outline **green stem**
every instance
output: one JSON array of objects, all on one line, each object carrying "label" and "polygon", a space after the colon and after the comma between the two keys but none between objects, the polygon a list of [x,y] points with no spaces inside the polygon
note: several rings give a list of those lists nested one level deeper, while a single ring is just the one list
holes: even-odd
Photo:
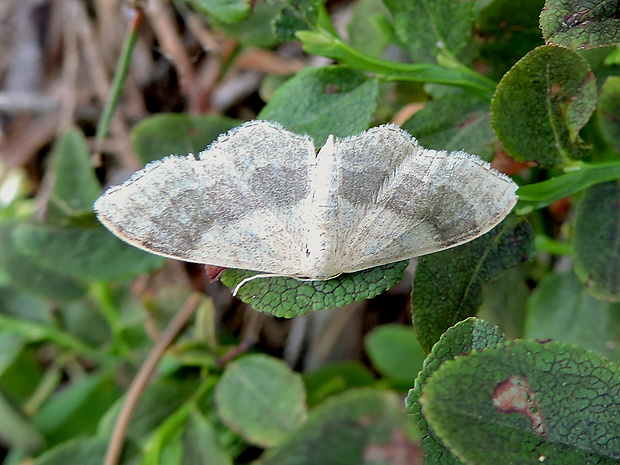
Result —
[{"label": "green stem", "polygon": [[535,240],[536,250],[540,252],[546,252],[552,255],[563,256],[573,256],[573,250],[571,244],[561,241],[553,239],[543,235],[536,235]]},{"label": "green stem", "polygon": [[196,391],[191,395],[192,396],[165,420],[143,447],[144,454],[145,458],[143,463],[157,463],[163,446],[177,433],[183,423],[186,422],[193,409],[200,411],[196,405],[198,401],[208,390],[213,390],[219,378],[211,376],[203,381]]},{"label": "green stem", "polygon": [[15,318],[3,315],[0,315],[0,332],[4,332],[16,334],[23,336],[30,342],[48,341],[52,342],[66,350],[72,351],[88,359],[104,364],[110,364],[113,360],[111,357],[87,345],[80,340],[74,337],[50,327],[30,321]]},{"label": "green stem", "polygon": [[144,15],[142,8],[136,8],[132,24],[123,46],[117,65],[115,74],[110,91],[110,95],[104,107],[97,131],[96,136],[97,140],[102,141],[107,135],[113,115],[118,103],[130,65],[133,50],[138,37],[138,30]]},{"label": "green stem", "polygon": [[90,289],[90,295],[95,299],[98,308],[107,322],[114,337],[114,343],[119,350],[121,355],[127,353],[129,349],[124,340],[122,323],[120,319],[116,304],[114,303],[113,296],[107,283],[96,282],[91,284]]},{"label": "green stem", "polygon": [[483,99],[490,102],[496,87],[496,83],[454,60],[452,63],[454,67],[448,67],[436,64],[410,64],[395,62],[367,55],[351,47],[338,38],[326,31],[320,30],[318,31],[300,31],[296,33],[297,38],[303,43],[303,47],[306,52],[336,59],[353,68],[373,72],[386,81],[405,81],[428,82],[451,85],[459,87],[478,96]]},{"label": "green stem", "polygon": [[37,386],[35,390],[23,407],[24,412],[29,416],[33,416],[38,410],[45,400],[47,400],[58,387],[62,379],[62,373],[61,368],[64,361],[60,361],[57,359],[46,371]]},{"label": "green stem", "polygon": [[615,180],[620,178],[620,162],[610,162],[588,163],[579,163],[578,168],[564,174],[542,182],[521,186],[518,190],[519,200],[515,210],[517,214],[526,214],[536,209],[542,208],[564,197],[574,194],[594,185],[603,182]]}]

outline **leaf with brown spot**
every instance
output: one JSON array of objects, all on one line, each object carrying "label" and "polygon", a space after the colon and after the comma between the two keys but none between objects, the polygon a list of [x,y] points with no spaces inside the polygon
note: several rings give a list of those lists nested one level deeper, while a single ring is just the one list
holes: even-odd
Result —
[{"label": "leaf with brown spot", "polygon": [[620,39],[620,2],[616,0],[547,0],[540,17],[540,24],[546,43],[560,45],[572,49],[588,49],[616,44]]},{"label": "leaf with brown spot", "polygon": [[[421,397],[422,413],[435,433],[452,452],[465,462],[481,465],[494,465],[502,463],[527,464],[542,463],[568,465],[617,464],[620,457],[620,368],[613,363],[581,348],[554,341],[544,343],[522,340],[504,344],[446,362],[433,373],[423,388]],[[513,407],[499,408],[496,400],[499,393],[515,390],[505,398]]]},{"label": "leaf with brown spot", "polygon": [[483,350],[505,341],[505,337],[498,328],[484,321],[472,317],[460,322],[449,329],[441,336],[440,340],[436,343],[424,362],[424,366],[416,378],[414,388],[410,390],[405,402],[407,412],[413,416],[423,436],[422,445],[425,456],[426,463],[438,465],[453,465],[461,463],[436,437],[426,420],[421,414],[421,409],[419,401],[420,396],[428,379],[445,361],[453,359],[458,356],[466,355],[475,350]]},{"label": "leaf with brown spot", "polygon": [[579,138],[579,131],[588,121],[596,106],[597,92],[595,79],[588,63],[575,52],[556,46],[542,46],[531,51],[511,68],[504,76],[497,87],[491,106],[493,128],[508,153],[518,161],[534,161],[543,166],[561,165],[572,159],[582,158],[586,153],[587,145]]}]

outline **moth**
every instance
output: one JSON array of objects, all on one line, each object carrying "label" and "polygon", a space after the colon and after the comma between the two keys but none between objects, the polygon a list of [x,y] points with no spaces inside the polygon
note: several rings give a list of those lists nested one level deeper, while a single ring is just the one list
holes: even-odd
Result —
[{"label": "moth", "polygon": [[170,156],[149,164],[122,184],[106,191],[94,204],[99,221],[121,239],[141,249],[170,258],[228,268],[235,268],[304,279],[321,280],[447,249],[475,239],[493,228],[511,211],[517,200],[517,184],[476,156],[463,152],[450,152],[425,149],[407,132],[392,123],[372,128],[358,135],[341,139],[330,136],[318,153],[310,136],[294,134],[273,121],[250,121],[221,136],[198,156]]}]

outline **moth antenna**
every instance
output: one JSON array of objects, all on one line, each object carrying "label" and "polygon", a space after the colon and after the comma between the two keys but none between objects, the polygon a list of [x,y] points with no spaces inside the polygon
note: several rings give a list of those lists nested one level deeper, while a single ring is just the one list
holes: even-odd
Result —
[{"label": "moth antenna", "polygon": [[288,275],[265,273],[260,273],[253,276],[243,279],[240,283],[236,285],[232,293],[232,296],[235,297],[242,286],[248,282],[253,280],[262,278],[281,277],[291,278],[295,279],[299,281],[318,281],[334,279],[342,274],[342,272],[328,278],[319,279],[311,278],[301,278],[293,276]]}]

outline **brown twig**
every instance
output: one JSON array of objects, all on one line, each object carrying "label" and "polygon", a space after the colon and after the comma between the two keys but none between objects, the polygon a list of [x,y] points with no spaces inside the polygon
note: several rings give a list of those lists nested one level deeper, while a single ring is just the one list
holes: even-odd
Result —
[{"label": "brown twig", "polygon": [[[66,0],[70,2],[70,9],[72,16],[69,20],[74,21],[82,49],[86,60],[95,91],[100,101],[104,103],[107,99],[110,87],[110,81],[106,70],[103,64],[105,61],[98,48],[93,29],[85,9],[85,5],[81,2],[76,0]],[[141,165],[133,153],[127,129],[119,113],[112,120],[111,126],[113,134],[118,140],[120,147],[118,154],[121,159],[124,166],[131,169],[138,169]]]},{"label": "brown twig", "polygon": [[130,387],[124,404],[115,425],[107,450],[104,465],[116,465],[119,460],[130,422],[140,399],[151,377],[168,346],[172,343],[197,307],[202,296],[198,293],[194,293],[185,303],[179,312],[175,315],[142,365]]},{"label": "brown twig", "polygon": [[[74,21],[63,21],[63,36],[64,56],[62,64],[62,81],[60,102],[61,102],[59,130],[63,132],[69,129],[72,125],[74,121],[74,114],[77,103],[77,78],[79,71],[79,55],[77,37]],[[71,11],[74,5],[67,3],[63,3],[63,16],[70,17],[74,14]]]},{"label": "brown twig", "polygon": [[255,345],[258,340],[260,329],[264,321],[265,315],[253,310],[249,307],[247,307],[246,316],[247,317],[244,322],[244,329],[242,330],[241,341],[236,347],[227,353],[216,362],[219,367],[223,367],[235,357],[245,352]]},{"label": "brown twig", "polygon": [[174,21],[170,12],[164,5],[161,0],[150,0],[145,10],[160,45],[165,56],[169,58],[174,65],[179,76],[179,82],[183,93],[186,97],[190,114],[199,114],[201,110],[200,105],[200,91],[191,61],[179,36]]}]

